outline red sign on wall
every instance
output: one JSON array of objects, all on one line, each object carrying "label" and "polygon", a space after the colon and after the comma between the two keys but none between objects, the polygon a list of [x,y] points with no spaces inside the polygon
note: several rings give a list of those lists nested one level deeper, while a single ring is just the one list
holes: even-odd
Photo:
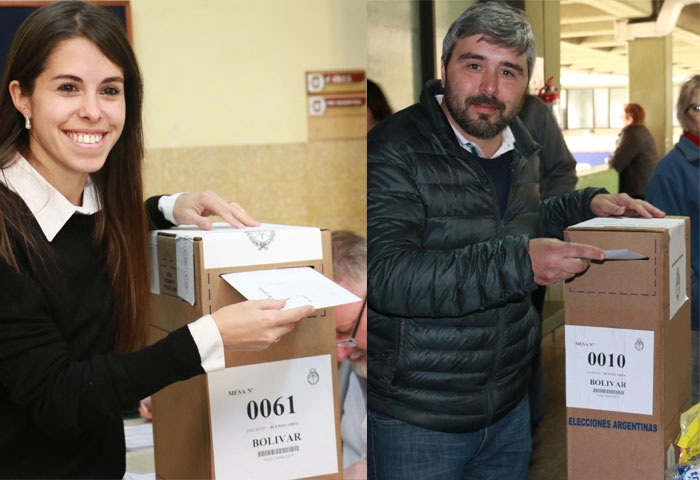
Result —
[{"label": "red sign on wall", "polygon": [[309,139],[339,139],[362,138],[366,137],[366,72],[359,70],[347,71],[326,71],[306,72],[306,86],[308,102],[307,118]]}]

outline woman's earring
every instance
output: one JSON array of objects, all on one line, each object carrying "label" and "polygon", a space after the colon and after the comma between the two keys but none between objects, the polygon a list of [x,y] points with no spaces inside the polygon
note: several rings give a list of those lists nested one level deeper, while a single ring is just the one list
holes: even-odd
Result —
[{"label": "woman's earring", "polygon": [[26,130],[30,130],[32,126],[31,123],[31,119],[27,116],[25,116],[25,128]]}]

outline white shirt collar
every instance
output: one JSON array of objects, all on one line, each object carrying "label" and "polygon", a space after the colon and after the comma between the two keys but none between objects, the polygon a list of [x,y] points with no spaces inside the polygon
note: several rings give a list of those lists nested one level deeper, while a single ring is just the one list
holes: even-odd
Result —
[{"label": "white shirt collar", "polygon": [[[465,138],[452,122],[447,119],[454,132],[461,147],[468,151],[477,155],[482,158],[487,158],[479,146]],[[491,158],[495,158],[514,149],[515,139],[512,131],[508,125],[502,132],[501,145]],[[442,105],[444,94],[437,94],[435,97],[437,102]]]},{"label": "white shirt collar", "polygon": [[8,167],[0,171],[0,182],[4,183],[8,189],[19,195],[31,211],[48,240],[52,241],[74,213],[88,215],[94,214],[101,209],[99,194],[95,185],[89,176],[83,192],[83,206],[75,206],[69,201],[44,178],[24,157],[18,155],[16,160]]}]

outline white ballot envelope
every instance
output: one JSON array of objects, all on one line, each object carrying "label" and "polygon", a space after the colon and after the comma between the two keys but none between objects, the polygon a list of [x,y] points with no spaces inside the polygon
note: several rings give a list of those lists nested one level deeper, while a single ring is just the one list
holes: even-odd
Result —
[{"label": "white ballot envelope", "polygon": [[632,251],[628,249],[617,249],[615,250],[605,250],[605,260],[646,260],[650,258],[646,255],[643,255]]},{"label": "white ballot envelope", "polygon": [[222,278],[248,300],[271,299],[287,299],[284,309],[307,305],[312,305],[317,309],[361,301],[361,299],[314,269],[310,267],[295,267],[264,270],[237,272],[222,275]]}]

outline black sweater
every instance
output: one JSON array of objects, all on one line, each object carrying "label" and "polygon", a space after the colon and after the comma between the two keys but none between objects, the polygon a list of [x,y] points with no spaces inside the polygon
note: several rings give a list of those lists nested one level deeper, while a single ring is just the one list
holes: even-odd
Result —
[{"label": "black sweater", "polygon": [[[186,379],[203,372],[197,348],[187,328],[183,327],[159,342],[141,351],[125,355],[115,354],[115,327],[112,298],[102,256],[91,242],[95,223],[94,216],[74,214],[50,244],[40,232],[38,236],[54,254],[54,258],[37,271],[30,273],[24,242],[10,233],[10,239],[17,251],[21,274],[0,261],[0,478],[122,478],[125,470],[125,449],[122,418],[122,411],[135,408],[140,400],[173,382]],[[161,226],[168,224],[157,209],[155,199],[148,202],[149,215]]]}]

